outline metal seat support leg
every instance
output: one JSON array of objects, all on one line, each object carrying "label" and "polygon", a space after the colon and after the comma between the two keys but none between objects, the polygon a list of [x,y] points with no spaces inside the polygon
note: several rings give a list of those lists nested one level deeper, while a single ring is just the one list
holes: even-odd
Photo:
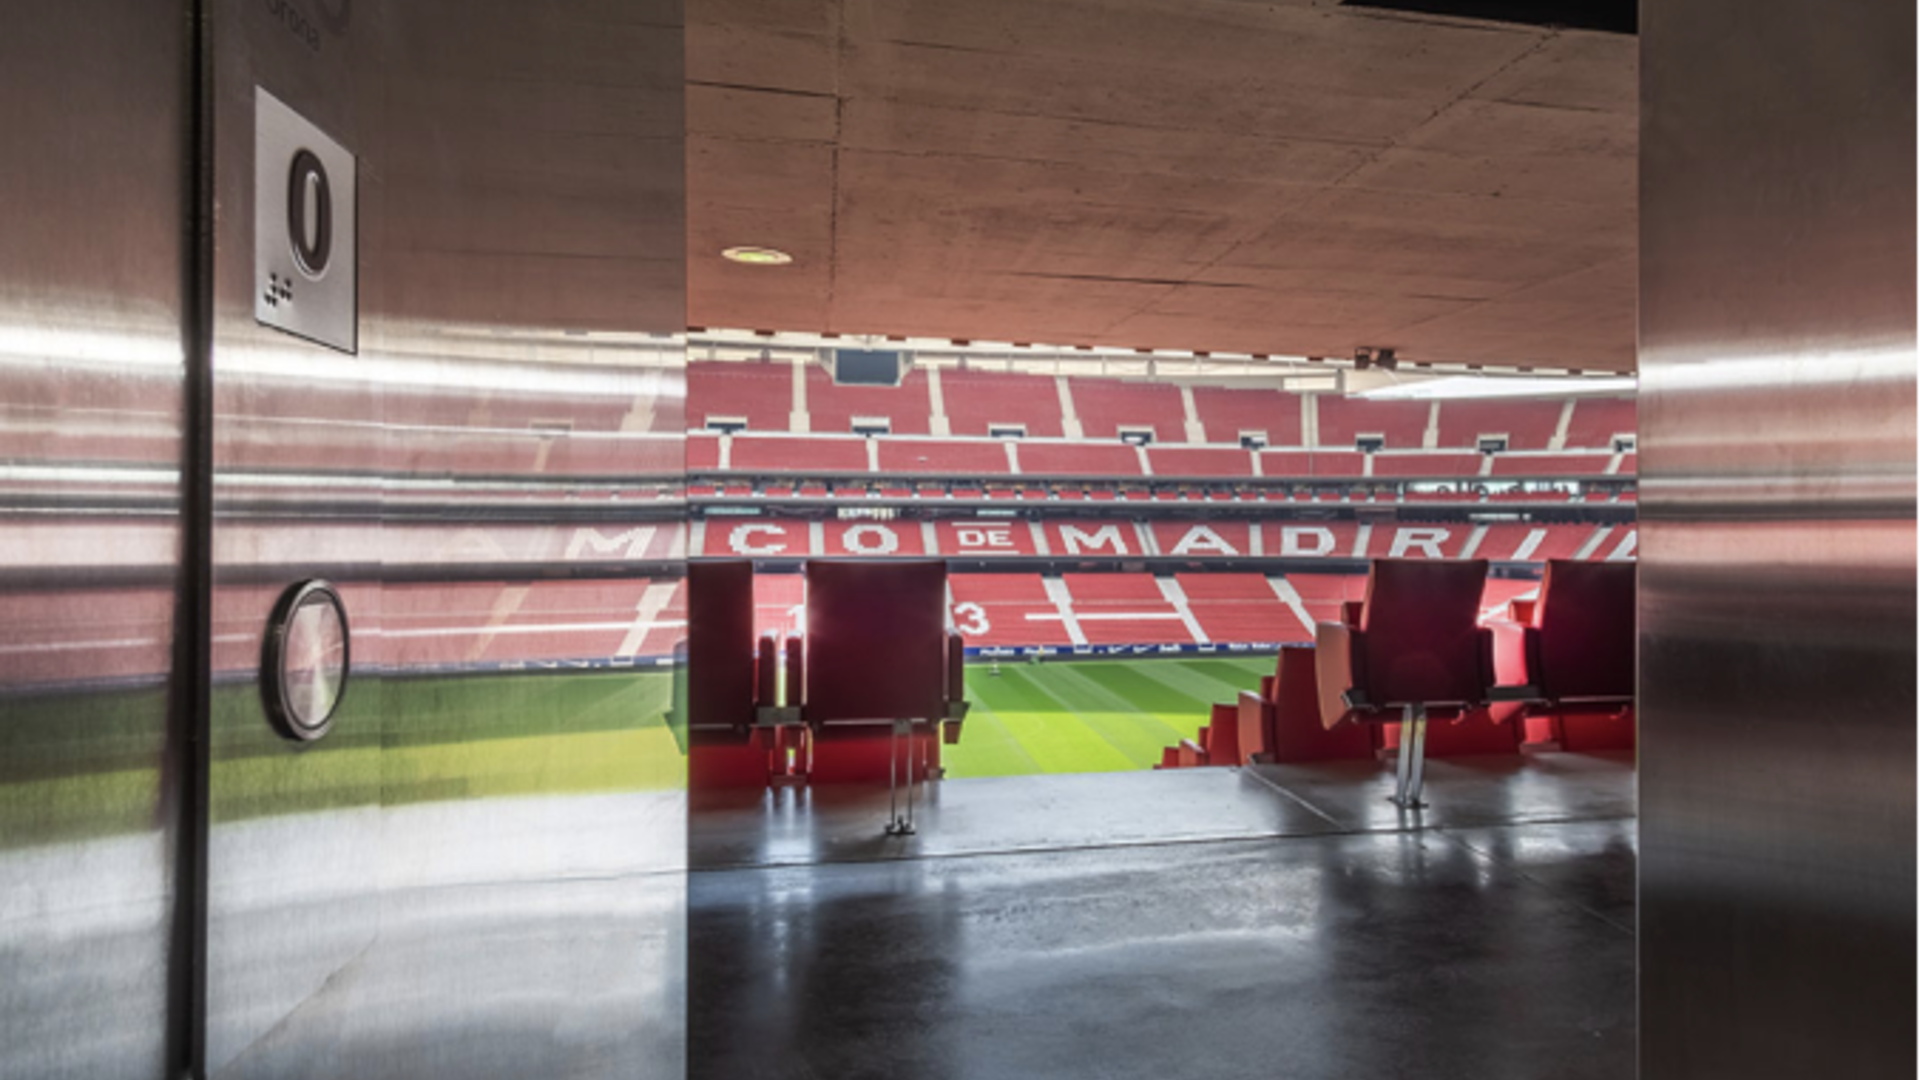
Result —
[{"label": "metal seat support leg", "polygon": [[[889,740],[889,803],[890,819],[885,831],[889,836],[905,836],[916,832],[912,817],[913,795],[912,726],[910,721],[895,720]],[[899,764],[902,754],[902,735],[905,735],[904,750],[907,773],[907,814],[903,818],[898,810]]]},{"label": "metal seat support leg", "polygon": [[1424,777],[1424,756],[1427,721],[1426,707],[1421,704],[1403,706],[1403,719],[1400,730],[1396,790],[1390,801],[1404,809],[1418,809],[1427,805],[1422,800]]}]

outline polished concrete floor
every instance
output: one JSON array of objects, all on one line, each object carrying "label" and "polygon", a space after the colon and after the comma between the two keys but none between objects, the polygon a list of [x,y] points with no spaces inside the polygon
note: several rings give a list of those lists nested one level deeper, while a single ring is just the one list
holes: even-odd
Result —
[{"label": "polished concrete floor", "polygon": [[1543,755],[1430,762],[1428,810],[1407,815],[1385,801],[1391,775],[1369,764],[944,781],[937,785],[915,838],[884,838],[885,789],[700,797],[690,818],[689,1069],[692,1077],[1143,1078],[1218,1077],[1631,1078],[1634,1067],[1634,789],[1630,756]]}]

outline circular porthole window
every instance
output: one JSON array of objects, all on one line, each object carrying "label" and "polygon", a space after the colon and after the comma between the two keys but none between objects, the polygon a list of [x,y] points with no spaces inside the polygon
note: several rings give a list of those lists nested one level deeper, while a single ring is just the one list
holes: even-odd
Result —
[{"label": "circular porthole window", "polygon": [[284,737],[301,741],[315,741],[327,733],[346,687],[350,671],[350,630],[345,606],[335,589],[323,580],[311,580],[291,586],[279,599],[270,617],[264,642],[261,674],[263,694],[270,721]]}]

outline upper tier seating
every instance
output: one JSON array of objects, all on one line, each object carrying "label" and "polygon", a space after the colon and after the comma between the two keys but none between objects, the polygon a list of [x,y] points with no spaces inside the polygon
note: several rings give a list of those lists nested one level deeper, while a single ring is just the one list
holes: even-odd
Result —
[{"label": "upper tier seating", "polygon": [[1439,414],[1437,449],[1463,448],[1478,449],[1480,436],[1507,436],[1509,450],[1547,450],[1557,427],[1563,404],[1559,399],[1546,400],[1448,400],[1442,402]]},{"label": "upper tier seating", "polygon": [[793,366],[784,362],[754,363],[716,362],[692,362],[687,367],[687,392],[686,421],[689,429],[704,429],[710,417],[744,418],[750,431],[789,431],[793,397]]},{"label": "upper tier seating", "polygon": [[1426,453],[1377,453],[1372,455],[1372,476],[1377,477],[1469,477],[1478,476],[1484,456],[1477,453]]},{"label": "upper tier seating", "polygon": [[1603,475],[1612,455],[1598,454],[1566,454],[1520,455],[1496,454],[1491,475],[1498,477],[1525,476],[1537,477],[1570,475],[1594,476]]},{"label": "upper tier seating", "polygon": [[1055,381],[1052,377],[1009,373],[964,371],[948,368],[940,372],[942,397],[951,435],[987,436],[991,424],[1022,424],[1028,437],[1049,438],[1062,436],[1062,413]]},{"label": "upper tier seating", "polygon": [[1338,478],[1363,476],[1366,456],[1352,451],[1304,451],[1268,450],[1260,452],[1261,472],[1265,477]]},{"label": "upper tier seating", "polygon": [[1010,470],[1005,442],[998,442],[877,439],[880,469],[885,473],[925,473],[970,476],[987,476],[1007,474]]},{"label": "upper tier seating", "polygon": [[1212,447],[1152,446],[1147,451],[1154,476],[1231,477],[1243,477],[1252,475],[1252,454],[1246,450]]},{"label": "upper tier seating", "polygon": [[869,471],[866,440],[851,438],[821,438],[802,436],[760,437],[734,436],[731,445],[731,467],[736,472],[797,472],[862,473]]},{"label": "upper tier seating", "polygon": [[1138,452],[1135,447],[1118,442],[1096,443],[1054,443],[1023,441],[1018,448],[1022,474],[1028,475],[1056,475],[1136,477],[1141,475]]},{"label": "upper tier seating", "polygon": [[810,430],[817,433],[851,433],[854,417],[888,419],[890,433],[898,435],[922,435],[928,433],[931,410],[925,373],[917,369],[909,370],[898,387],[852,386],[836,384],[829,373],[819,366],[808,365],[806,369],[807,410]]},{"label": "upper tier seating", "polygon": [[1384,436],[1386,449],[1415,450],[1422,448],[1430,407],[1429,403],[1417,401],[1377,401],[1361,398],[1351,398],[1329,393],[1316,395],[1318,423],[1318,446],[1335,449],[1350,449],[1356,446],[1356,435],[1369,434]]},{"label": "upper tier seating", "polygon": [[1136,382],[1114,379],[1073,377],[1068,379],[1069,388],[1084,437],[1092,439],[1116,438],[1121,427],[1150,427],[1156,443],[1186,443],[1184,407],[1178,389],[1170,384]]},{"label": "upper tier seating", "polygon": [[686,441],[686,466],[689,471],[713,471],[719,469],[720,457],[720,438],[716,436],[702,435],[690,435]]},{"label": "upper tier seating", "polygon": [[1241,389],[1218,387],[1195,387],[1192,391],[1196,412],[1209,444],[1238,443],[1242,432],[1253,431],[1264,432],[1269,446],[1278,448],[1301,446],[1301,401],[1298,395],[1279,390]]},{"label": "upper tier seating", "polygon": [[1611,449],[1613,437],[1623,434],[1634,434],[1637,430],[1637,412],[1635,398],[1582,397],[1577,399],[1565,445],[1565,449]]}]

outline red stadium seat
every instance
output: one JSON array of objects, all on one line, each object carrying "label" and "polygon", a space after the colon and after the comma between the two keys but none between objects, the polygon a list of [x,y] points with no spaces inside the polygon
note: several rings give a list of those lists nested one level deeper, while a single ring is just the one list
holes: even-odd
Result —
[{"label": "red stadium seat", "polygon": [[769,775],[769,748],[761,743],[755,725],[761,679],[757,677],[753,566],[748,560],[694,562],[688,565],[687,690],[687,724],[689,747],[689,789],[765,786]]},{"label": "red stadium seat", "polygon": [[1063,436],[1061,408],[1054,378],[1048,376],[946,369],[941,372],[942,395],[951,433],[957,436],[987,436],[993,426],[1010,424],[1024,427],[1026,436],[1033,438],[1057,438]]},{"label": "red stadium seat", "polygon": [[[811,560],[806,564],[807,630],[803,716],[814,733],[813,783],[904,779],[908,785],[908,815],[894,814],[888,832],[912,832],[912,785],[926,776],[936,750],[936,725],[948,717],[947,573],[943,560]],[[895,774],[899,735],[905,735],[906,776]]]},{"label": "red stadium seat", "polygon": [[1383,437],[1386,448],[1394,450],[1417,450],[1422,448],[1431,403],[1415,401],[1381,401],[1324,393],[1316,395],[1315,405],[1318,422],[1318,446],[1333,449],[1354,450],[1359,435],[1376,435]]},{"label": "red stadium seat", "polygon": [[1237,705],[1232,704],[1214,704],[1211,708],[1206,743],[1208,754],[1208,763],[1212,765],[1244,765],[1245,761],[1240,745],[1238,730],[1239,720]]},{"label": "red stadium seat", "polygon": [[1117,438],[1121,427],[1151,427],[1155,443],[1180,443],[1186,441],[1185,415],[1179,390],[1170,384],[1074,376],[1067,381],[1084,437],[1102,439]]},{"label": "red stadium seat", "polygon": [[1635,433],[1637,429],[1637,407],[1635,398],[1604,398],[1582,397],[1577,399],[1564,446],[1569,449],[1611,449],[1614,437]]},{"label": "red stadium seat", "polygon": [[1263,432],[1268,446],[1276,447],[1299,446],[1301,439],[1301,404],[1298,395],[1279,390],[1195,386],[1192,391],[1196,412],[1208,441],[1215,444],[1238,443],[1242,432]]},{"label": "red stadium seat", "polygon": [[1563,403],[1558,399],[1546,400],[1449,400],[1440,404],[1437,446],[1444,449],[1461,447],[1477,449],[1479,436],[1506,436],[1509,450],[1546,450],[1557,429]]},{"label": "red stadium seat", "polygon": [[1537,602],[1513,610],[1519,633],[1520,682],[1538,699],[1529,711],[1552,721],[1552,738],[1566,750],[1631,749],[1636,741],[1634,720],[1636,624],[1636,568],[1633,563],[1556,560],[1548,564]]},{"label": "red stadium seat", "polygon": [[1316,632],[1317,670],[1322,721],[1328,729],[1342,723],[1403,723],[1395,803],[1408,808],[1420,806],[1427,720],[1456,720],[1486,702],[1492,680],[1492,634],[1476,625],[1489,564],[1482,560],[1385,560],[1372,563],[1366,597],[1356,620],[1320,623]]},{"label": "red stadium seat", "polygon": [[1242,692],[1236,705],[1240,749],[1254,760],[1291,763],[1333,760],[1370,760],[1374,755],[1378,729],[1356,724],[1327,728],[1321,721],[1314,649],[1307,647],[1283,647],[1276,662],[1276,675],[1262,680],[1261,693]]}]

